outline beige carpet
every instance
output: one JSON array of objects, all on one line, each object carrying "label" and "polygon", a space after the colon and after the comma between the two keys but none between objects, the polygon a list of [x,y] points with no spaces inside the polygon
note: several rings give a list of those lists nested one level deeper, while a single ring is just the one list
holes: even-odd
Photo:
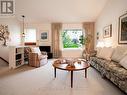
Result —
[{"label": "beige carpet", "polygon": [[0,75],[0,95],[124,95],[118,88],[114,86],[111,82],[101,78],[100,74],[94,69],[90,67],[88,70],[88,77],[86,80],[84,77],[84,71],[82,71],[74,72],[74,87],[72,88],[70,88],[70,72],[63,71],[61,70],[57,70],[57,76],[55,80],[54,77],[54,70],[52,66],[52,64],[53,60],[49,60],[48,64],[45,65],[39,68],[35,68],[27,66],[23,66],[14,70],[8,71],[1,74]]},{"label": "beige carpet", "polygon": [[3,73],[8,71],[9,70],[8,65],[9,67],[9,64],[0,59],[0,74],[4,74]]}]

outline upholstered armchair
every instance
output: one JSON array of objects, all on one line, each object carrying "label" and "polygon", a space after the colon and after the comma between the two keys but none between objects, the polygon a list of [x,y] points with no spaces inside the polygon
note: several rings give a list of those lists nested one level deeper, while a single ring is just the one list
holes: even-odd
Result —
[{"label": "upholstered armchair", "polygon": [[41,67],[39,66],[43,65],[47,63],[47,57],[48,57],[46,52],[41,52],[39,48],[40,47],[31,47],[33,48],[28,48],[28,52],[30,52],[28,54],[29,66],[37,67]]}]

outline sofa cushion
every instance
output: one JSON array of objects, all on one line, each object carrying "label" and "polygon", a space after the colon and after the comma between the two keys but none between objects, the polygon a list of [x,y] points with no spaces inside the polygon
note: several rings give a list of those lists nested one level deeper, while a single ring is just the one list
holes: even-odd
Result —
[{"label": "sofa cushion", "polygon": [[96,49],[97,53],[97,56],[99,56],[99,54],[102,48],[101,47],[97,47]]},{"label": "sofa cushion", "polygon": [[116,47],[112,55],[111,60],[118,62],[120,62],[120,61],[127,53],[127,46],[119,46],[117,47]]},{"label": "sofa cushion", "polygon": [[125,68],[126,70],[127,68],[127,55],[123,57],[119,63],[119,64]]},{"label": "sofa cushion", "polygon": [[111,60],[111,57],[114,49],[110,47],[105,47],[101,49],[99,53],[98,55],[97,53],[97,57],[102,58],[107,60]]},{"label": "sofa cushion", "polygon": [[113,74],[118,77],[119,77],[119,79],[123,80],[127,79],[127,70],[121,66],[121,65],[116,62],[107,60],[101,58],[95,57],[91,57],[90,60],[94,62],[94,63],[99,65],[105,69],[107,71]]},{"label": "sofa cushion", "polygon": [[111,72],[109,73],[112,73],[116,76],[120,78],[122,80],[123,80],[127,79],[127,70],[124,68],[119,64],[115,62],[111,61],[109,64],[105,64],[105,69],[109,71]]},{"label": "sofa cushion", "polygon": [[91,57],[91,61],[92,61],[102,66],[103,67],[105,67],[105,64],[109,64],[110,62],[111,61],[107,60],[101,58],[95,57]]}]

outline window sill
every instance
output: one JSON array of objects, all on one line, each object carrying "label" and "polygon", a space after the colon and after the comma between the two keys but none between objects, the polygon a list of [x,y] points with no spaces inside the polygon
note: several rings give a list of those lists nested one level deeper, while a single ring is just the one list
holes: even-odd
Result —
[{"label": "window sill", "polygon": [[81,50],[82,51],[84,49],[80,48],[63,48],[62,51],[74,51]]}]

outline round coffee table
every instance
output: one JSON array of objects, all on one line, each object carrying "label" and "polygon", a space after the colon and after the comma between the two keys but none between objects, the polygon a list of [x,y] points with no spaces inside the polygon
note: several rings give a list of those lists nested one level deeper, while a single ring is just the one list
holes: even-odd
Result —
[{"label": "round coffee table", "polygon": [[[90,66],[89,62],[83,59],[79,59],[76,61],[74,61],[74,66],[69,66],[67,62],[66,63],[66,59],[58,59],[56,60],[55,60],[53,64],[54,70],[54,76],[56,79],[56,69],[64,70],[72,72],[71,73],[71,88],[73,88],[73,71],[85,70],[85,78],[87,78],[87,68],[91,67]],[[73,61],[73,60],[72,59],[72,61]]]}]

